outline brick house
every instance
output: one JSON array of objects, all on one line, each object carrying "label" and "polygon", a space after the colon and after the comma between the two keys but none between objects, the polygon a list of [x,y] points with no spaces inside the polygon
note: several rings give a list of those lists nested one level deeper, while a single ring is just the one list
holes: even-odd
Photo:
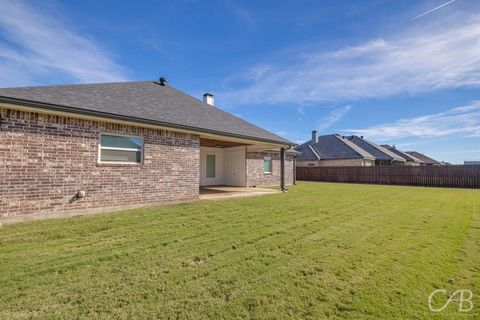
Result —
[{"label": "brick house", "polygon": [[339,166],[368,166],[391,165],[404,165],[407,161],[397,154],[362,137],[354,136],[341,136],[337,134],[318,136],[317,131],[312,131],[312,139],[294,148],[294,149],[302,154],[297,157],[296,167]]},{"label": "brick house", "polygon": [[425,163],[420,159],[412,155],[402,151],[398,149],[395,145],[391,146],[389,145],[382,145],[382,147],[383,147],[403,158],[404,158],[406,162],[405,165],[412,166],[418,166],[425,165]]},{"label": "brick house", "polygon": [[430,157],[429,157],[422,153],[415,151],[407,151],[406,153],[410,156],[415,158],[422,162],[423,165],[430,166],[439,166],[448,165],[448,164],[436,160]]},{"label": "brick house", "polygon": [[217,185],[246,186],[277,185],[282,188],[294,181],[294,152],[290,151],[291,142],[219,109],[213,105],[213,96],[205,93],[203,102],[169,86],[164,78],[159,81],[150,81],[0,89],[0,216],[8,216],[115,207],[187,201],[198,199],[200,186]]}]

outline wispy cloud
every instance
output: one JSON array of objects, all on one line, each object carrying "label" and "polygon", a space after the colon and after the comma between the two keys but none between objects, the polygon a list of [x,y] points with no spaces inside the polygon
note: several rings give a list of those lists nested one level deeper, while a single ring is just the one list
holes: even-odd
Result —
[{"label": "wispy cloud", "polygon": [[446,6],[456,1],[457,0],[451,0],[447,2],[434,8],[423,13],[409,20],[412,21],[416,20],[418,19],[433,12]]},{"label": "wispy cloud", "polygon": [[18,1],[0,0],[1,13],[0,18],[0,30],[4,39],[0,38],[0,86],[6,86],[25,85],[34,84],[41,79],[49,78],[64,82],[68,81],[77,82],[98,82],[124,80],[126,70],[116,63],[104,49],[100,48],[94,40],[77,32],[74,28],[67,23],[59,20],[60,13],[38,3],[38,8],[34,8],[33,3]]},{"label": "wispy cloud", "polygon": [[300,103],[333,101],[348,101],[366,98],[379,98],[401,94],[415,94],[429,92],[436,90],[480,85],[480,18],[463,16],[460,21],[446,22],[442,26],[419,28],[418,26],[388,39],[374,39],[335,51],[325,52],[315,49],[303,50],[295,55],[293,60],[275,64],[270,63],[268,68],[263,68],[261,73],[253,73],[247,81],[237,81],[241,84],[248,84],[242,88],[237,88],[223,94],[228,102],[233,104],[256,103]]},{"label": "wispy cloud", "polygon": [[253,26],[255,25],[255,21],[250,11],[236,2],[231,0],[223,0],[224,3],[226,7],[230,10],[237,20],[249,26]]},{"label": "wispy cloud", "polygon": [[382,141],[405,138],[418,137],[426,138],[459,135],[467,137],[480,137],[480,101],[476,101],[468,105],[455,108],[444,112],[433,114],[407,119],[403,119],[393,122],[362,129],[348,129],[343,131],[349,132]]},{"label": "wispy cloud", "polygon": [[329,128],[333,125],[339,121],[351,110],[351,106],[347,104],[347,106],[340,107],[335,109],[331,111],[330,112],[327,116],[316,122],[316,127],[319,131],[323,131]]},{"label": "wispy cloud", "polygon": [[298,106],[297,109],[297,110],[301,116],[304,116],[305,114],[305,112],[302,106]]}]

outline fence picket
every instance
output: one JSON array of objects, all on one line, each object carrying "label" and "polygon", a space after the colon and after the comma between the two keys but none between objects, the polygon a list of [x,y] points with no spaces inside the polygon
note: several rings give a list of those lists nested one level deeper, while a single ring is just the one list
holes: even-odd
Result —
[{"label": "fence picket", "polygon": [[480,189],[480,165],[455,165],[453,166],[383,166],[361,167],[297,167],[296,172],[297,180],[316,181],[353,183],[376,184],[406,185],[421,186],[443,187],[472,188]]}]

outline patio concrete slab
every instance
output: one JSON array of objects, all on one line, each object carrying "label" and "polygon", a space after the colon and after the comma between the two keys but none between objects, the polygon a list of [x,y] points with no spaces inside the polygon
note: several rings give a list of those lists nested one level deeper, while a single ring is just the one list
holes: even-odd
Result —
[{"label": "patio concrete slab", "polygon": [[231,198],[257,196],[271,194],[281,193],[280,190],[265,188],[240,187],[224,186],[209,186],[207,187],[201,187],[199,196],[200,200],[219,200]]}]

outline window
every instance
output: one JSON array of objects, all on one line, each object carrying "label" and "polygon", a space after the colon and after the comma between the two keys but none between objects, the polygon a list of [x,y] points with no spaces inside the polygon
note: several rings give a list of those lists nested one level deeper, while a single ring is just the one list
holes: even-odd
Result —
[{"label": "window", "polygon": [[270,157],[264,157],[263,160],[263,164],[264,174],[271,174],[272,172],[272,158]]},{"label": "window", "polygon": [[215,178],[215,162],[216,158],[215,155],[207,155],[206,168],[206,177],[209,178]]},{"label": "window", "polygon": [[100,138],[99,155],[99,162],[106,163],[142,163],[143,143],[143,138],[139,137],[108,134],[101,134]]}]

